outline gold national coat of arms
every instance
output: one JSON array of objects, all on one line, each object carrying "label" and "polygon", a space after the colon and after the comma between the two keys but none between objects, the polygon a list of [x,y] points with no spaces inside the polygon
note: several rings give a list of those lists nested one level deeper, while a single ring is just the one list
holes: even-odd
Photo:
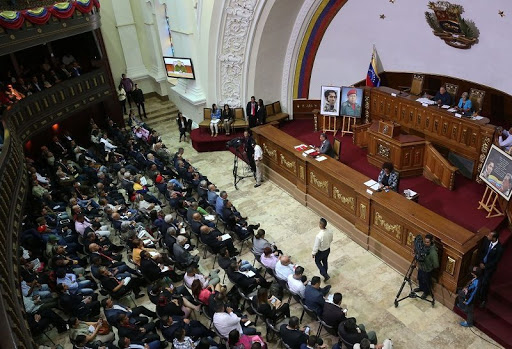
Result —
[{"label": "gold national coat of arms", "polygon": [[478,42],[479,31],[476,27],[473,21],[462,18],[461,14],[465,11],[461,5],[452,4],[446,1],[438,1],[436,2],[429,2],[428,8],[434,12],[427,11],[425,14],[426,20],[432,29],[434,34],[444,41],[450,46],[461,49],[468,49],[474,44]]}]

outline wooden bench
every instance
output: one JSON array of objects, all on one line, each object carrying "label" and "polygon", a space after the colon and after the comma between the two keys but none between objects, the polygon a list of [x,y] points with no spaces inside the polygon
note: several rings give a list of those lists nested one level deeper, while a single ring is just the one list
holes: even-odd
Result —
[{"label": "wooden bench", "polygon": [[289,114],[287,113],[282,112],[281,106],[279,101],[278,101],[271,104],[265,106],[267,114],[266,123],[269,123],[274,121],[281,122],[285,120],[289,119]]}]

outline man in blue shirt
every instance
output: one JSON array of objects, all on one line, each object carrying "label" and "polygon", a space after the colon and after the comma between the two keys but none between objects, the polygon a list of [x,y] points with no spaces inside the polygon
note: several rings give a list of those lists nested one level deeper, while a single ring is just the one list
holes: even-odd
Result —
[{"label": "man in blue shirt", "polygon": [[474,267],[472,273],[473,278],[470,282],[461,292],[459,295],[459,302],[458,306],[465,312],[467,313],[467,317],[466,321],[459,322],[462,327],[471,327],[473,324],[473,317],[474,305],[479,286],[479,278],[481,274],[481,269],[477,267]]},{"label": "man in blue shirt", "polygon": [[316,313],[317,315],[322,316],[325,300],[324,298],[328,293],[332,285],[329,285],[323,288],[324,289],[320,288],[320,277],[314,276],[311,280],[311,285],[306,286],[304,294],[304,299],[305,305]]}]

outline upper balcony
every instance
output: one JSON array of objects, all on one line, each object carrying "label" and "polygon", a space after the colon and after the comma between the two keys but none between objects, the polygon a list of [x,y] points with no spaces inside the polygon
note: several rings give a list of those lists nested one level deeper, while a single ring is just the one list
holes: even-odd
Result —
[{"label": "upper balcony", "polygon": [[0,155],[0,333],[2,349],[27,348],[34,348],[35,346],[23,313],[24,306],[19,286],[18,263],[18,242],[23,214],[22,210],[24,201],[29,188],[27,176],[27,169],[24,161],[23,144],[33,135],[66,118],[71,114],[87,108],[93,104],[114,98],[113,86],[109,82],[109,72],[104,68],[100,68],[93,71],[61,83],[39,93],[33,94],[10,106],[1,117],[4,128],[4,142]]},{"label": "upper balcony", "polygon": [[[94,30],[100,28],[99,0],[86,0],[79,2],[75,0],[69,0],[56,3],[56,1],[16,1],[16,10],[12,11],[8,5],[10,1],[0,0],[0,56],[34,46]],[[30,9],[21,9],[26,2]]]}]

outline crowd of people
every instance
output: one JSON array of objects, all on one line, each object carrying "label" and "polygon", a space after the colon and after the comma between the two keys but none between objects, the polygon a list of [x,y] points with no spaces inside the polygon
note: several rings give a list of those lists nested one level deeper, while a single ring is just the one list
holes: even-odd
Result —
[{"label": "crowd of people", "polygon": [[19,65],[18,73],[14,73],[11,69],[7,71],[6,75],[0,83],[0,113],[6,107],[32,94],[38,93],[64,81],[71,78],[80,76],[83,72],[80,64],[71,53],[67,53],[59,59],[45,59],[39,65],[27,66]]},{"label": "crowd of people", "polygon": [[[265,239],[265,230],[237,210],[226,191],[220,191],[184,157],[183,147],[173,154],[163,143],[158,133],[134,115],[130,115],[131,127],[127,130],[107,119],[102,130],[92,119],[90,123],[90,147],[80,146],[69,132],[54,137],[50,143],[42,147],[39,158],[25,158],[29,169],[32,188],[20,240],[20,282],[29,324],[34,336],[42,334],[52,325],[60,332],[67,332],[75,348],[131,348],[135,347],[164,348],[172,341],[174,348],[220,348],[224,339],[229,347],[266,348],[267,344],[255,327],[250,324],[248,312],[259,314],[278,330],[283,341],[292,348],[311,348],[323,345],[321,339],[300,328],[297,316],[292,316],[289,304],[283,299],[285,290],[339,331],[357,343],[366,338],[377,345],[375,332],[368,332],[341,308],[342,294],[329,295],[330,286],[321,287],[320,276],[306,278],[303,267],[295,265],[287,255]],[[216,255],[219,266],[234,286],[229,289],[221,279],[221,269],[203,269],[199,249],[201,244],[208,253]],[[247,260],[240,259],[235,240],[252,242],[252,252],[264,268],[258,268]],[[130,300],[134,302],[147,294],[155,310],[142,306],[130,308],[125,305]],[[212,320],[212,330],[197,320],[202,313]],[[264,270],[274,275],[274,279],[265,278]],[[149,132],[141,137],[141,127]],[[112,329],[117,327],[117,339]],[[325,268],[324,279],[329,279]]]}]

